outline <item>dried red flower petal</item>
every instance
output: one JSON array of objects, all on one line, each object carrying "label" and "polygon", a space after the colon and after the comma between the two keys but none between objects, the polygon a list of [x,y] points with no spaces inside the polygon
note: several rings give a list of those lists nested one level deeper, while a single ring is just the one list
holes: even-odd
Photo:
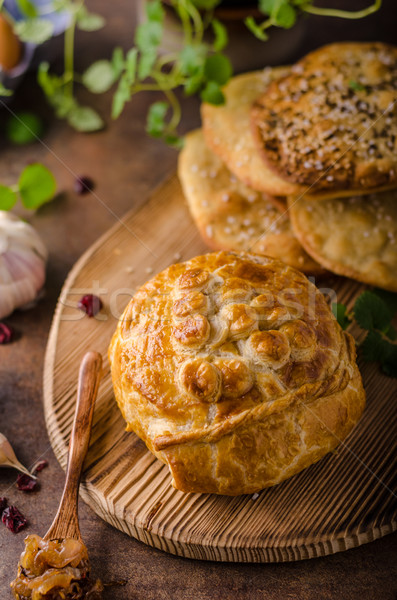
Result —
[{"label": "dried red flower petal", "polygon": [[4,497],[0,497],[0,518],[7,505],[7,498]]},{"label": "dried red flower petal", "polygon": [[100,298],[92,294],[86,294],[79,300],[78,304],[78,308],[84,312],[90,317],[95,316],[101,309],[103,305]]},{"label": "dried red flower petal", "polygon": [[14,333],[13,329],[4,323],[0,323],[0,344],[6,344],[11,342],[13,337]]},{"label": "dried red flower petal", "polygon": [[77,194],[82,195],[86,194],[94,190],[95,186],[94,182],[90,177],[86,176],[80,176],[75,179],[74,186],[74,190]]},{"label": "dried red flower petal", "polygon": [[46,460],[41,460],[36,463],[31,471],[35,474],[41,471],[46,467],[48,466],[48,461]]},{"label": "dried red flower petal", "polygon": [[15,506],[9,506],[3,511],[2,516],[2,521],[4,524],[11,532],[16,533],[20,531],[24,527],[27,525],[27,520],[20,512]]},{"label": "dried red flower petal", "polygon": [[19,490],[28,492],[33,491],[37,488],[38,484],[37,480],[33,479],[33,478],[26,474],[18,474],[16,484]]}]

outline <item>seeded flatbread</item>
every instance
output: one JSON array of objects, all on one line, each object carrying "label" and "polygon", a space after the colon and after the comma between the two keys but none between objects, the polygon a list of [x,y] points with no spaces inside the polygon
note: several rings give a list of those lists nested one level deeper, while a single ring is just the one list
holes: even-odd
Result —
[{"label": "seeded flatbread", "polygon": [[210,248],[217,250],[249,251],[281,259],[288,265],[313,274],[323,272],[322,268],[305,253],[292,232],[287,211],[281,212],[274,203],[263,194],[256,192],[237,179],[214,153],[207,147],[201,130],[195,130],[186,136],[184,148],[180,154],[178,172],[189,208],[203,238]]},{"label": "seeded flatbread", "polygon": [[397,292],[397,189],[368,195],[318,201],[311,199],[289,200],[289,209],[292,225],[296,235],[309,254],[326,268],[338,274],[344,275],[371,285]]},{"label": "seeded flatbread", "polygon": [[397,187],[397,48],[383,43],[354,43],[331,44],[313,52],[297,63],[286,76],[271,83],[265,92],[255,103],[252,110],[253,133],[265,162],[278,176],[291,183],[300,185],[301,190],[313,194],[330,191],[339,195],[364,193]]},{"label": "seeded flatbread", "polygon": [[203,103],[201,109],[203,125],[203,130],[207,145],[218,155],[231,171],[239,179],[255,190],[278,196],[294,194],[297,186],[282,180],[270,169],[264,163],[255,144],[251,129],[251,120],[250,113],[253,102],[262,95],[271,82],[276,78],[284,76],[289,70],[284,67],[270,68],[236,76],[231,79],[223,89],[226,104],[218,106]]}]

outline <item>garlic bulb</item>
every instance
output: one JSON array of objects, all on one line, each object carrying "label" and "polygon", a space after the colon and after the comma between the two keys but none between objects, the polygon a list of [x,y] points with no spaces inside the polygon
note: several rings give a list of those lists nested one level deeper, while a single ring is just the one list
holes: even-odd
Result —
[{"label": "garlic bulb", "polygon": [[45,282],[45,269],[48,253],[43,243],[34,228],[17,217],[5,211],[0,211],[0,319],[10,315],[14,309],[21,307],[33,301]]}]

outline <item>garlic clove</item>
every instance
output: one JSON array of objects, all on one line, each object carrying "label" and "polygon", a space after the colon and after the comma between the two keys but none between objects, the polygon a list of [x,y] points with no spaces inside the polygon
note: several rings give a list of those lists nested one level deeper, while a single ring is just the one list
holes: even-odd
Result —
[{"label": "garlic clove", "polygon": [[20,308],[31,303],[37,297],[45,282],[45,270],[48,253],[41,239],[33,227],[17,218],[16,216],[4,211],[0,211],[0,319],[5,317],[12,313],[15,308]]},{"label": "garlic clove", "polygon": [[4,435],[0,433],[0,467],[12,467],[34,479],[36,479],[36,476],[32,475],[18,460],[11,445],[7,439]]}]

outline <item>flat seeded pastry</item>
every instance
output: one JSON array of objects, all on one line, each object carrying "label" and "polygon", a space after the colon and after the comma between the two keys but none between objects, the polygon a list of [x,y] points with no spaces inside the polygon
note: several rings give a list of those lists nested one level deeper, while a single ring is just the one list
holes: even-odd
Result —
[{"label": "flat seeded pastry", "polygon": [[217,250],[243,250],[271,256],[282,260],[288,265],[313,274],[321,273],[325,270],[305,252],[293,233],[290,224],[287,207],[265,195],[254,191],[236,179],[227,168],[218,156],[207,147],[201,129],[188,134],[185,138],[185,145],[179,157],[178,173],[189,208],[203,238],[210,248]]},{"label": "flat seeded pastry", "polygon": [[256,99],[261,96],[273,80],[286,74],[289,69],[282,67],[242,74],[232,78],[223,89],[226,104],[218,106],[203,103],[201,109],[204,133],[207,144],[223,161],[234,175],[255,190],[275,195],[292,195],[296,190],[297,186],[282,179],[264,164],[256,146],[251,129],[251,106]]},{"label": "flat seeded pastry", "polygon": [[397,186],[397,48],[383,43],[354,43],[333,43],[309,54],[295,65],[287,76],[272,82],[265,92],[255,103],[252,110],[253,132],[266,165],[285,181],[300,185],[300,191],[321,195],[328,191],[342,195],[354,193],[363,193]]},{"label": "flat seeded pastry", "polygon": [[369,195],[319,201],[305,198],[297,200],[291,199],[289,209],[294,230],[301,243],[312,256],[325,267],[336,273],[382,288],[397,292],[397,189]]},{"label": "flat seeded pastry", "polygon": [[219,252],[200,256],[184,263],[172,265],[145,284],[133,297],[121,318],[109,348],[109,352],[115,396],[129,430],[141,437],[152,452],[170,468],[173,486],[182,491],[234,495],[252,493],[280,482],[320,459],[346,437],[362,414],[365,398],[360,374],[355,361],[355,346],[352,337],[340,328],[321,293],[303,274],[274,259],[241,253]]}]

